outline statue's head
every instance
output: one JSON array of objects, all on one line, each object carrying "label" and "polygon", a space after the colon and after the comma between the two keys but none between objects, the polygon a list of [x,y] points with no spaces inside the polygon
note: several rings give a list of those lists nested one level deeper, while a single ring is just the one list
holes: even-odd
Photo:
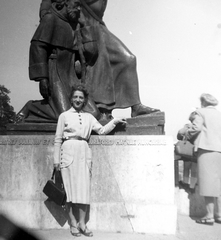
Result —
[{"label": "statue's head", "polygon": [[53,3],[55,7],[58,11],[60,11],[66,8],[66,14],[69,20],[73,22],[73,21],[77,21],[78,17],[79,19],[81,7],[80,0],[54,0]]},{"label": "statue's head", "polygon": [[67,8],[67,16],[70,21],[76,21],[78,20],[80,16],[81,6],[80,0],[65,0],[65,4]]},{"label": "statue's head", "polygon": [[53,0],[52,3],[54,3],[57,10],[59,10],[63,9],[64,6],[66,1],[64,0]]}]

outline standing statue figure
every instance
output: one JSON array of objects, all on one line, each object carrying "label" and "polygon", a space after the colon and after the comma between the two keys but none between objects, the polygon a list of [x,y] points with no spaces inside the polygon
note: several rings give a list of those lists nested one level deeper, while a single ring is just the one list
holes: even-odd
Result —
[{"label": "standing statue figure", "polygon": [[[107,0],[42,0],[40,8],[40,23],[31,41],[29,73],[30,79],[36,81],[40,81],[40,92],[44,99],[41,101],[29,101],[18,114],[18,117],[30,119],[29,115],[38,116],[45,119],[57,119],[60,113],[69,109],[70,105],[69,97],[72,85],[78,81],[84,82],[88,90],[91,100],[85,110],[90,112],[98,119],[102,118],[107,120],[112,118],[111,113],[113,109],[131,107],[131,116],[135,117],[139,115],[149,114],[160,110],[145,106],[140,102],[138,83],[138,78],[136,68],[136,58],[119,39],[110,32],[105,25],[102,19],[107,4]],[[76,4],[74,14],[69,10]]]}]

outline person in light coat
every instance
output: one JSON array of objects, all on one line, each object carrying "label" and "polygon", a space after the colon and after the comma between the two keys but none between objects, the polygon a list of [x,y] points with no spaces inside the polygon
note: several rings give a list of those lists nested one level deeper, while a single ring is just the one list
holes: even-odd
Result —
[{"label": "person in light coat", "polygon": [[206,215],[202,218],[196,220],[196,223],[213,225],[214,221],[221,224],[221,112],[214,107],[218,105],[218,100],[213,96],[209,94],[205,93],[200,96],[201,107],[195,111],[195,116],[193,121],[191,127],[187,129],[186,134],[186,138],[189,140],[195,138],[194,145],[194,149],[197,153],[198,178],[199,192],[200,195],[204,196],[207,211]]}]

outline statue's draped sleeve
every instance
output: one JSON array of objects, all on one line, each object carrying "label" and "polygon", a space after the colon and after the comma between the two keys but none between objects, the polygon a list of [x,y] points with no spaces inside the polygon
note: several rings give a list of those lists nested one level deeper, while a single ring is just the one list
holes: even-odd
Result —
[{"label": "statue's draped sleeve", "polygon": [[47,13],[51,6],[52,2],[53,2],[55,1],[47,0],[42,0],[41,5],[40,3],[39,15],[40,19],[42,19],[46,13]]},{"label": "statue's draped sleeve", "polygon": [[51,54],[56,48],[65,49],[72,51],[76,50],[76,44],[73,37],[74,33],[69,23],[52,13],[47,13],[42,20],[35,33],[32,39],[29,54],[29,78],[36,81],[40,78],[48,78],[48,61]]}]

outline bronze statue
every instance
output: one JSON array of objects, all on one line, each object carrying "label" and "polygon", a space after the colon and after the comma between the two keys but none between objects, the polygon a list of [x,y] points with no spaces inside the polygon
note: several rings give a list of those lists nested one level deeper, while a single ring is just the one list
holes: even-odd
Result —
[{"label": "bronze statue", "polygon": [[103,15],[107,4],[107,0],[42,0],[40,8],[40,15],[41,21],[31,41],[30,54],[29,75],[31,80],[39,81],[40,92],[44,99],[40,101],[29,101],[18,114],[18,119],[25,119],[25,121],[31,121],[37,117],[41,122],[41,118],[47,121],[56,121],[60,113],[70,108],[70,104],[69,97],[72,85],[78,81],[84,82],[90,94],[91,98],[88,105],[85,110],[90,112],[99,119],[101,113],[102,118],[106,119],[110,119],[112,110],[118,108],[125,108],[132,107],[131,116],[134,117],[144,114],[149,114],[160,110],[141,105],[138,87],[138,78],[136,68],[136,58],[118,38],[109,31],[102,20]]}]

